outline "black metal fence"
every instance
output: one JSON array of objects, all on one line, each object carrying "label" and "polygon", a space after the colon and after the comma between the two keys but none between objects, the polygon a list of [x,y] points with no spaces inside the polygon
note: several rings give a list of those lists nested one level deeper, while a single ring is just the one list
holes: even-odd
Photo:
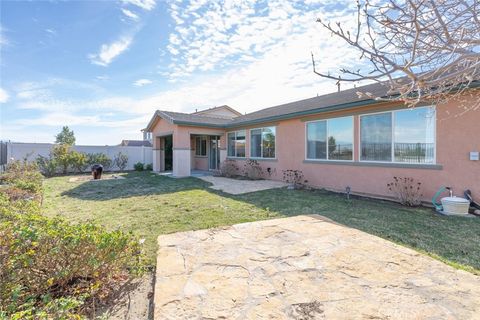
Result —
[{"label": "black metal fence", "polygon": [[[432,163],[434,159],[434,143],[394,143],[394,162],[417,163]],[[392,161],[392,143],[362,143],[361,148],[361,160],[370,161]]]}]

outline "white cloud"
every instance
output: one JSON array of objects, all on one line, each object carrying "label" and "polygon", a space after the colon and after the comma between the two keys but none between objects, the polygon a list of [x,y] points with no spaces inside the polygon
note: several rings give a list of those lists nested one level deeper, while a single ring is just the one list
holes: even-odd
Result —
[{"label": "white cloud", "polygon": [[[318,77],[312,71],[310,52],[314,52],[319,70],[334,72],[345,66],[359,66],[358,56],[324,30],[315,22],[318,12],[331,21],[339,20],[347,27],[353,24],[352,13],[338,5],[336,0],[328,0],[327,4],[336,7],[337,11],[328,11],[299,10],[292,2],[282,3],[272,0],[261,11],[247,2],[228,4],[205,1],[206,5],[197,0],[184,10],[171,5],[178,19],[186,22],[176,26],[176,32],[170,35],[167,50],[176,54],[168,67],[159,68],[160,73],[176,82],[170,89],[143,96],[133,96],[133,91],[122,96],[109,96],[104,92],[83,95],[87,98],[73,99],[67,95],[63,97],[57,94],[58,83],[52,82],[47,86],[24,86],[22,93],[17,92],[17,96],[25,98],[19,104],[19,108],[32,108],[41,111],[40,123],[46,126],[61,126],[67,120],[78,126],[95,127],[91,135],[104,127],[110,133],[95,139],[95,144],[117,143],[118,138],[137,137],[138,130],[144,127],[156,109],[161,109],[182,112],[192,112],[197,109],[227,104],[244,113],[321,94],[336,91],[335,82]],[[148,85],[149,79],[138,79],[132,85]],[[95,58],[101,61],[111,62],[113,53],[104,57],[105,61],[100,60],[100,52]],[[89,137],[90,130],[84,134]],[[86,91],[94,91],[86,87]]]},{"label": "white cloud", "polygon": [[139,19],[139,16],[133,12],[127,9],[122,8],[121,10],[124,15],[129,18],[136,21]]},{"label": "white cloud", "polygon": [[5,90],[2,88],[0,88],[0,103],[6,103],[9,99],[9,95],[6,90]]},{"label": "white cloud", "polygon": [[[166,48],[174,57],[170,75],[172,80],[184,78],[201,71],[222,70],[226,67],[237,68],[251,62],[262,58],[273,51],[280,50],[285,47],[292,47],[292,39],[302,36],[303,42],[295,41],[296,51],[308,53],[319,50],[318,45],[325,44],[329,47],[337,45],[337,41],[333,38],[315,22],[320,12],[327,19],[341,20],[344,26],[353,25],[354,20],[351,15],[354,11],[355,7],[350,0],[312,2],[308,4],[278,0],[271,0],[260,4],[255,1],[247,1],[217,2],[193,0],[181,7],[174,2],[169,2],[169,12],[177,24],[174,31],[169,36],[169,43]],[[288,64],[299,62],[284,60]],[[327,11],[326,6],[330,6]]]},{"label": "white cloud", "polygon": [[136,80],[133,84],[134,86],[141,87],[145,85],[151,84],[152,82],[151,80],[147,79],[138,79],[140,80]]},{"label": "white cloud", "polygon": [[53,29],[48,28],[44,30],[46,31],[44,32],[46,32],[51,35],[54,36],[58,35],[57,34],[57,31]]},{"label": "white cloud", "polygon": [[121,1],[125,4],[129,4],[137,6],[143,9],[148,11],[152,10],[155,6],[156,4],[155,0],[123,0]]},{"label": "white cloud", "polygon": [[104,66],[108,66],[114,59],[128,49],[132,42],[133,38],[132,36],[125,36],[112,43],[108,44],[103,44],[97,54],[91,54],[88,56],[93,64]]}]

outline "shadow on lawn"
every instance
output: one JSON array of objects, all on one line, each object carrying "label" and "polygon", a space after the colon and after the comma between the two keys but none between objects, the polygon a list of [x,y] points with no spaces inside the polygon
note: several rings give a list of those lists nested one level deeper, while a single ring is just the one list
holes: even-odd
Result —
[{"label": "shadow on lawn", "polygon": [[158,175],[153,173],[141,172],[131,172],[121,175],[126,179],[116,179],[89,181],[83,182],[72,188],[62,192],[61,195],[83,200],[106,201],[114,199],[135,197],[140,196],[167,194],[197,189],[206,189],[210,184],[199,179],[193,178],[179,178],[177,179]]},{"label": "shadow on lawn", "polygon": [[[106,201],[114,199],[174,193],[192,190],[203,190],[221,197],[247,203],[270,212],[265,218],[272,217],[292,216],[303,214],[319,214],[346,226],[358,229],[436,256],[441,260],[460,264],[480,270],[480,218],[447,217],[438,215],[431,208],[408,208],[393,202],[354,197],[348,200],[341,194],[318,190],[310,191],[302,190],[273,189],[238,195],[233,195],[207,188],[211,184],[196,178],[186,178],[176,179],[149,173],[130,172],[126,174],[124,179],[82,183],[62,193],[61,195],[86,200]],[[258,219],[252,216],[251,220],[246,217],[246,221]],[[180,210],[177,214],[189,214]]]}]

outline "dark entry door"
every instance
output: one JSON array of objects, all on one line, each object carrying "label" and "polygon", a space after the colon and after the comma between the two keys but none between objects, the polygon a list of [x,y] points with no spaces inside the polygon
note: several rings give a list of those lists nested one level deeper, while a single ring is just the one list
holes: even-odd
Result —
[{"label": "dark entry door", "polygon": [[165,156],[165,171],[171,171],[173,168],[173,138],[172,136],[169,136],[165,137],[165,144],[164,148]]},{"label": "dark entry door", "polygon": [[220,137],[218,136],[210,136],[209,155],[209,169],[211,170],[215,170],[219,169],[220,157],[219,143]]}]

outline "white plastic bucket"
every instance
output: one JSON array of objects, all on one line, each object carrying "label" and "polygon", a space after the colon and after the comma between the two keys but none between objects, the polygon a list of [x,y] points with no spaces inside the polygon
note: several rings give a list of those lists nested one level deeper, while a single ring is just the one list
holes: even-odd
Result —
[{"label": "white plastic bucket", "polygon": [[455,196],[451,197],[445,197],[441,199],[441,202],[443,207],[443,211],[445,214],[456,215],[464,215],[468,214],[469,207],[470,205],[470,201],[466,199],[460,197],[456,197]]}]

